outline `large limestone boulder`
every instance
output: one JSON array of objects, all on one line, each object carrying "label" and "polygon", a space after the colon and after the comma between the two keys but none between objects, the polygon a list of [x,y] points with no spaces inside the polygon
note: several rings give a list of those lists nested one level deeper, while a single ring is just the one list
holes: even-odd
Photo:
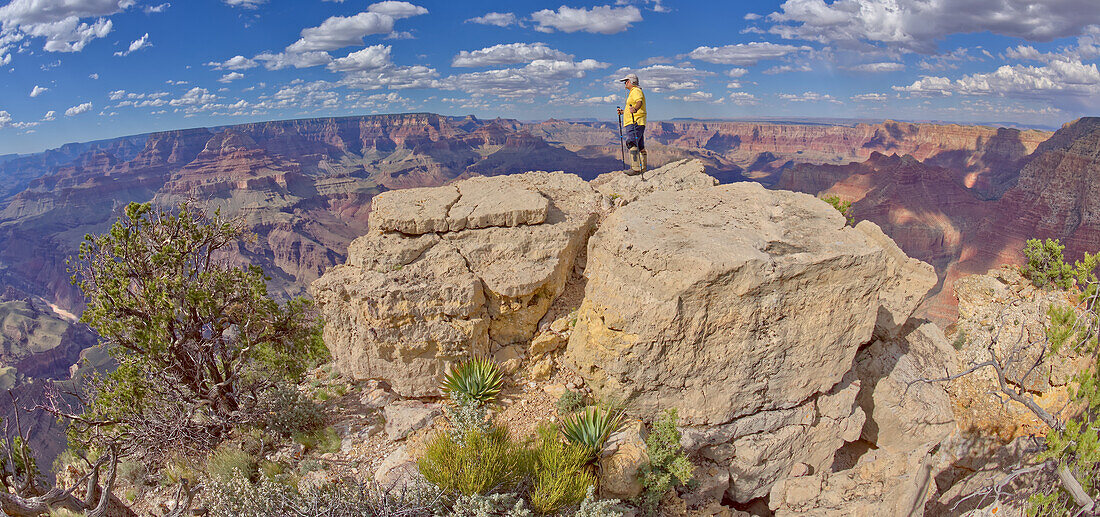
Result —
[{"label": "large limestone boulder", "polygon": [[656,415],[661,408],[679,407],[681,416],[690,424],[719,424],[761,411],[792,408],[836,385],[850,368],[858,346],[870,340],[881,304],[880,295],[889,281],[886,252],[863,232],[845,226],[844,218],[827,204],[805,194],[768,190],[751,182],[701,189],[652,193],[610,214],[589,242],[586,293],[566,352],[569,359],[589,384],[601,391],[627,396],[645,416]]},{"label": "large limestone boulder", "polygon": [[858,350],[876,334],[896,334],[896,323],[906,322],[935,280],[926,264],[910,260],[870,222],[852,229],[834,208],[808,195],[766,190],[756,184],[744,183],[671,192],[657,191],[642,196],[608,216],[589,242],[586,275],[589,281],[566,352],[567,360],[595,391],[629,398],[634,409],[648,419],[669,406],[678,408],[685,424],[684,447],[709,467],[728,468],[727,496],[742,503],[764,496],[798,464],[814,472],[830,470],[836,450],[862,436],[867,415],[857,401],[863,381],[852,367]]},{"label": "large limestone boulder", "polygon": [[528,224],[538,224],[544,222],[548,214],[549,200],[537,191],[528,188],[520,182],[501,181],[494,178],[476,177],[449,186],[395,190],[381,193],[372,200],[372,210],[369,223],[372,228],[383,231],[395,231],[414,235],[437,232],[447,232],[490,227],[511,227]]},{"label": "large limestone boulder", "polygon": [[855,229],[865,234],[875,245],[883,250],[886,256],[887,269],[883,273],[888,280],[880,291],[880,306],[877,323],[877,333],[887,335],[895,333],[906,323],[930,290],[939,282],[933,266],[906,255],[895,242],[891,239],[875,223],[865,220],[855,225]]},{"label": "large limestone boulder", "polygon": [[520,175],[469,179],[448,187],[387,192],[377,197],[371,219],[372,232],[351,242],[347,263],[332,269],[310,287],[326,322],[324,338],[341,372],[355,379],[386,379],[398,395],[415,397],[435,394],[441,374],[454,362],[473,354],[486,355],[501,347],[530,340],[554,298],[560,294],[578,256],[597,219],[601,196],[579,177],[570,174],[537,172]]}]

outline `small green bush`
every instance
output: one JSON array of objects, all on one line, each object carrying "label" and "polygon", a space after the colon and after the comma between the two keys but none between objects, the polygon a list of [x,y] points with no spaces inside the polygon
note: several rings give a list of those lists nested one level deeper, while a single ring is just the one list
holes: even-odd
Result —
[{"label": "small green bush", "polygon": [[589,457],[588,450],[583,446],[562,441],[553,426],[545,425],[539,427],[534,448],[531,455],[532,485],[529,497],[532,509],[541,514],[552,514],[563,508],[577,504],[583,500],[588,489],[595,485],[596,478],[586,467]]},{"label": "small green bush", "polygon": [[279,434],[283,437],[289,437],[296,433],[312,431],[321,428],[325,423],[325,415],[322,407],[308,397],[304,396],[295,386],[281,384],[263,394],[259,403],[259,411],[262,416],[262,423],[264,430]]},{"label": "small green bush", "polygon": [[854,225],[854,218],[851,212],[851,201],[843,201],[838,195],[832,194],[828,194],[821,197],[822,200],[828,203],[843,215],[848,225]]},{"label": "small green bush", "polygon": [[646,439],[649,462],[640,469],[640,481],[644,489],[636,502],[646,515],[654,515],[661,500],[671,488],[688,484],[693,478],[693,467],[681,445],[681,435],[677,428],[678,417],[676,409],[670,409],[654,423],[652,431]]},{"label": "small green bush", "polygon": [[193,484],[198,481],[199,476],[196,462],[186,456],[180,455],[173,455],[166,459],[160,472],[160,483],[164,486],[177,486],[182,480],[187,479]]},{"label": "small green bush", "polygon": [[955,350],[959,350],[963,349],[967,342],[967,336],[964,330],[960,329],[957,334],[952,344]]},{"label": "small green bush", "polygon": [[488,403],[494,401],[503,386],[503,374],[495,363],[487,358],[474,358],[460,364],[447,375],[443,382],[442,389],[445,394],[456,392],[481,403]]},{"label": "small green bush", "polygon": [[1074,268],[1065,262],[1063,253],[1065,248],[1058,239],[1047,239],[1043,241],[1036,239],[1028,239],[1024,252],[1027,263],[1020,272],[1038,288],[1053,287],[1068,289],[1074,284]]},{"label": "small green bush", "polygon": [[209,455],[206,462],[205,473],[212,478],[228,478],[239,474],[250,480],[255,480],[258,473],[258,462],[256,458],[247,452],[229,445],[223,445]]},{"label": "small green bush", "polygon": [[[496,493],[498,494],[459,496],[448,513],[444,513],[447,517],[529,517],[533,514],[527,507],[523,499],[511,493]],[[441,517],[443,513],[436,513]]]},{"label": "small green bush", "polygon": [[590,486],[587,490],[585,497],[572,517],[623,517],[624,513],[619,507],[621,503],[618,499],[613,499],[601,500],[595,497],[595,486]]},{"label": "small green bush", "polygon": [[613,405],[605,405],[601,406],[590,406],[579,412],[565,417],[562,421],[562,434],[571,442],[583,446],[587,452],[589,461],[594,461],[599,453],[603,448],[611,434],[619,430],[623,423],[623,410]]},{"label": "small green bush", "polygon": [[586,398],[584,393],[578,391],[568,390],[561,394],[556,404],[558,412],[563,415],[568,415],[576,412],[583,408],[586,404]]},{"label": "small green bush", "polygon": [[469,430],[461,441],[454,440],[450,433],[438,433],[429,442],[422,457],[418,461],[418,469],[425,479],[447,493],[463,495],[485,494],[491,491],[511,488],[521,480],[527,470],[527,452],[511,438],[507,429],[502,426],[493,426],[487,431]]},{"label": "small green bush", "polygon": [[295,433],[293,436],[294,441],[304,446],[307,452],[315,452],[322,454],[339,451],[343,442],[333,427],[326,427],[308,432]]}]

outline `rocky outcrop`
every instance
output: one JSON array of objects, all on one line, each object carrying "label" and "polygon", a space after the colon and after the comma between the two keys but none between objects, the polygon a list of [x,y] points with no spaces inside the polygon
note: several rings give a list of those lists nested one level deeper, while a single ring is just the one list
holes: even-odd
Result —
[{"label": "rocky outcrop", "polygon": [[[587,183],[572,175],[545,172],[461,181],[450,186],[379,194],[371,232],[350,244],[348,262],[331,270],[311,287],[326,321],[325,338],[341,371],[355,378],[384,380],[403,396],[435,395],[440,377],[453,362],[470,355],[490,355],[515,368],[528,356],[532,379],[556,361],[580,375],[595,393],[629,399],[631,412],[648,421],[665,408],[677,407],[684,423],[684,445],[707,474],[707,491],[743,502],[763,497],[798,464],[815,473],[828,471],[842,446],[861,439],[891,450],[936,445],[955,424],[941,387],[928,384],[904,394],[908,381],[938,369],[925,355],[940,353],[944,338],[909,317],[937,279],[930,265],[909,258],[872,222],[849,228],[837,210],[806,194],[768,190],[751,182],[717,187],[698,162],[677,162],[640,176],[609,175]],[[603,459],[606,489],[627,498],[638,490],[629,473],[645,461],[640,430]],[[539,324],[576,266],[583,266],[587,285],[574,317],[557,314],[537,333]]]},{"label": "rocky outcrop", "polygon": [[[915,438],[922,443],[942,439],[942,429],[925,430],[906,413],[922,401],[903,400],[899,392],[875,409],[882,423],[870,421],[858,398],[865,382],[893,386],[929,369],[907,364],[900,369],[869,365],[863,370],[854,367],[857,352],[876,335],[904,341],[911,333],[902,330],[924,295],[937,282],[931,266],[907,257],[874,225],[868,222],[851,229],[836,210],[808,195],[766,190],[753,183],[647,193],[609,215],[590,241],[585,274],[589,282],[566,353],[567,360],[595,391],[629,398],[635,411],[650,419],[663,408],[677,407],[687,427],[684,431],[686,447],[706,464],[725,467],[729,473],[726,496],[742,503],[762,496],[796,464],[807,464],[812,471],[827,471],[841,445],[880,431],[886,443],[907,424],[926,432]],[[954,426],[942,389],[933,385],[925,395],[936,406],[929,425]],[[894,357],[894,364],[914,359]]]},{"label": "rocky outcrop", "polygon": [[690,423],[714,425],[760,411],[790,408],[834,387],[850,368],[857,348],[870,339],[881,302],[878,297],[887,281],[885,252],[863,233],[844,226],[844,217],[827,205],[803,194],[769,191],[756,184],[747,183],[676,192],[658,191],[611,214],[589,243],[586,277],[590,280],[566,354],[590,385],[631,398],[643,414],[654,416],[661,407],[683,406],[681,416]]},{"label": "rocky outcrop", "polygon": [[[377,201],[385,216],[371,226],[423,233],[412,235],[395,231],[374,231],[350,244],[348,264],[334,268],[311,287],[326,320],[325,339],[342,371],[353,378],[385,378],[401,396],[434,395],[439,377],[452,362],[471,355],[487,355],[504,346],[530,340],[554,298],[561,293],[573,265],[595,223],[601,197],[576,175],[540,172],[516,176],[465,180],[441,189],[419,189],[382,194]],[[516,210],[515,199],[529,200],[533,206]],[[426,200],[422,203],[402,204],[400,200]],[[514,226],[479,227],[491,224],[518,224]]]}]

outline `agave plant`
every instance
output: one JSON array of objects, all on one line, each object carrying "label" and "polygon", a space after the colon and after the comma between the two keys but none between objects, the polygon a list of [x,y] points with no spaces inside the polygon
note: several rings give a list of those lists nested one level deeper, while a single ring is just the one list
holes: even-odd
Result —
[{"label": "agave plant", "polygon": [[495,400],[501,389],[503,382],[503,375],[497,365],[491,360],[487,358],[473,358],[458,365],[445,377],[441,389],[446,394],[455,393],[462,397],[482,403],[487,403]]},{"label": "agave plant", "polygon": [[602,450],[610,435],[618,431],[624,423],[624,414],[621,408],[611,405],[604,405],[600,406],[589,406],[578,412],[564,418],[562,422],[562,432],[568,441],[582,446],[588,451],[589,461],[594,461]]}]

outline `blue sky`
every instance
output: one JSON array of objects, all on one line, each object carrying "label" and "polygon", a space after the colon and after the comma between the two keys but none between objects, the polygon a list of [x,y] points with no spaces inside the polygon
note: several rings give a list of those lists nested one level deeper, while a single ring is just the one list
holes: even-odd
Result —
[{"label": "blue sky", "polygon": [[437,1],[275,0],[12,0],[0,5],[0,154],[32,152],[62,144],[159,130],[291,118],[419,111],[528,120],[589,117],[613,120],[624,91],[614,80],[630,70],[640,75],[652,118],[825,117],[1004,122],[1054,126],[1100,109],[1100,13],[1095,0],[788,0],[784,2],[609,0],[594,3]]}]

